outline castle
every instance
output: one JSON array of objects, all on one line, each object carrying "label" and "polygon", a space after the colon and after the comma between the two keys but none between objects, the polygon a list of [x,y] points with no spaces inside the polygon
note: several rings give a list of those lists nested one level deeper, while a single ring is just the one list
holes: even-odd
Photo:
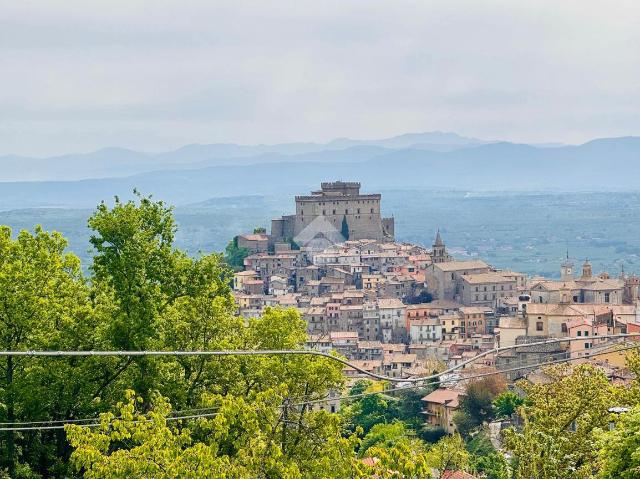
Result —
[{"label": "castle", "polygon": [[295,196],[296,213],[272,220],[270,241],[276,243],[295,239],[305,235],[305,231],[312,236],[323,235],[327,237],[336,237],[338,232],[342,240],[353,240],[368,239],[382,241],[394,241],[394,218],[381,218],[380,208],[381,194],[360,194],[360,182],[350,182],[336,181],[321,183],[321,189],[304,196]]}]

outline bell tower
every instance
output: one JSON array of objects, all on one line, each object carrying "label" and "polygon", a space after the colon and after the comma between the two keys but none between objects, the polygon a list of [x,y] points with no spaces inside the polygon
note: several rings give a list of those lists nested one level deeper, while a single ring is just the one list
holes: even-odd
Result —
[{"label": "bell tower", "polygon": [[584,263],[583,265],[582,272],[582,278],[585,279],[591,279],[592,277],[592,267],[590,263],[587,258]]},{"label": "bell tower", "polygon": [[449,261],[449,256],[446,251],[446,247],[441,237],[439,229],[438,229],[434,243],[432,246],[432,263],[441,263]]},{"label": "bell tower", "polygon": [[572,281],[574,278],[574,268],[573,270],[574,264],[570,260],[568,250],[567,252],[565,261],[561,265],[561,281]]}]

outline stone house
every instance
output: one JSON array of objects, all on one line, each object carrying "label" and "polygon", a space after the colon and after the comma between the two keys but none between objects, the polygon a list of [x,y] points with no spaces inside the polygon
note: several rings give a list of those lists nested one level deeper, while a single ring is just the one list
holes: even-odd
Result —
[{"label": "stone house", "polygon": [[454,413],[458,410],[462,394],[458,390],[439,388],[421,399],[424,404],[424,413],[426,416],[426,423],[432,426],[441,428],[449,434],[453,434],[456,430],[453,420]]}]

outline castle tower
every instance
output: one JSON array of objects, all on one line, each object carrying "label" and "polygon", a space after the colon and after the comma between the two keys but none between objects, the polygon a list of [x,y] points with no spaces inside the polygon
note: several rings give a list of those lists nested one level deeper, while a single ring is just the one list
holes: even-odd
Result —
[{"label": "castle tower", "polygon": [[441,237],[439,229],[438,229],[434,243],[432,246],[432,253],[431,255],[433,263],[441,263],[445,262],[450,261],[450,257],[446,250],[446,247]]},{"label": "castle tower", "polygon": [[568,251],[567,252],[566,259],[561,265],[561,281],[573,281],[574,279],[573,263],[570,261]]}]

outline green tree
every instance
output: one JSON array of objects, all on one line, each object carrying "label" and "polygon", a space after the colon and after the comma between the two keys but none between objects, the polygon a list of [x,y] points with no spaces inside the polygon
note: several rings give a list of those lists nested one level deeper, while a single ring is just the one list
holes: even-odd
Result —
[{"label": "green tree", "polygon": [[511,477],[510,466],[504,455],[498,452],[492,452],[485,455],[472,455],[471,460],[471,466],[474,471],[482,477],[486,479],[508,479]]},{"label": "green tree", "polygon": [[400,440],[404,439],[407,434],[407,430],[404,424],[399,421],[395,421],[388,424],[384,423],[380,423],[373,426],[369,432],[363,437],[358,453],[359,457],[365,457],[369,454],[369,449],[373,447],[382,447],[387,448],[391,447]]},{"label": "green tree", "polygon": [[344,214],[341,226],[341,234],[345,240],[349,240],[349,228],[348,223],[345,215]]},{"label": "green tree", "polygon": [[242,271],[244,268],[244,261],[248,255],[249,257],[250,251],[246,248],[238,246],[238,239],[236,235],[227,245],[225,251],[225,259],[228,265],[236,271]]},{"label": "green tree", "polygon": [[621,414],[615,423],[615,427],[608,431],[599,433],[599,456],[601,467],[598,477],[604,479],[634,479],[640,477],[640,406],[636,406],[631,411]]},{"label": "green tree", "polygon": [[[162,346],[163,319],[168,310],[182,300],[196,298],[203,295],[212,297],[230,295],[230,271],[221,266],[221,257],[214,254],[195,260],[173,246],[176,228],[171,208],[160,201],[153,201],[136,193],[137,201],[121,202],[117,197],[112,208],[102,202],[89,220],[89,225],[93,231],[90,241],[96,252],[91,267],[93,285],[100,293],[105,301],[113,306],[108,324],[108,334],[113,348],[125,350],[155,349]],[[131,373],[125,376],[138,393],[144,394],[155,387],[159,377],[158,365],[160,361],[146,357],[123,358],[116,361],[105,380],[121,376],[126,372]],[[137,366],[132,373],[130,365]]]},{"label": "green tree", "polygon": [[413,389],[409,389],[396,393],[397,403],[397,410],[398,418],[415,431],[420,430],[424,425],[424,413],[423,415],[424,405],[421,399],[428,394],[434,389],[430,386]]},{"label": "green tree", "polygon": [[466,470],[469,463],[469,453],[466,451],[464,441],[460,435],[455,434],[453,435],[444,437],[429,449],[428,460],[429,465],[438,471],[439,478],[445,470]]},{"label": "green tree", "polygon": [[507,418],[514,414],[520,406],[524,405],[524,398],[511,391],[505,391],[496,397],[493,402],[494,413],[497,418]]},{"label": "green tree", "polygon": [[253,231],[254,234],[266,234],[266,228],[262,227],[255,227]]},{"label": "green tree", "polygon": [[608,426],[610,418],[608,410],[612,405],[618,405],[623,390],[610,384],[606,376],[601,370],[589,365],[581,365],[576,367],[560,366],[552,367],[545,370],[551,381],[544,384],[521,383],[528,400],[520,409],[524,425],[521,430],[509,429],[504,431],[504,446],[515,458],[514,477],[518,479],[584,479],[594,477],[598,469],[598,445],[595,432]]},{"label": "green tree", "polygon": [[460,410],[454,417],[454,421],[459,431],[463,436],[467,436],[472,431],[484,423],[493,420],[493,401],[496,396],[506,389],[506,384],[503,378],[497,375],[490,376],[474,381],[468,385],[465,393],[460,402]]},{"label": "green tree", "polygon": [[351,404],[343,408],[341,412],[347,424],[348,429],[353,432],[360,427],[366,435],[374,425],[381,423],[388,423],[398,418],[397,400],[395,398],[381,394],[371,394],[358,399]]},{"label": "green tree", "polygon": [[509,479],[510,475],[510,471],[509,464],[504,455],[496,451],[485,431],[482,431],[474,436],[472,439],[467,442],[466,447],[470,455],[470,468],[476,473],[487,479]]},{"label": "green tree", "polygon": [[424,445],[419,441],[404,438],[397,441],[390,447],[374,447],[369,450],[373,463],[371,466],[366,468],[364,477],[380,479],[427,479],[431,478],[431,474],[429,462],[429,452],[425,450]]},{"label": "green tree", "polygon": [[152,409],[146,414],[139,410],[140,401],[131,393],[125,403],[119,405],[117,418],[114,414],[104,414],[96,430],[73,425],[66,428],[74,450],[70,460],[86,479],[185,478],[232,478],[236,479],[275,478],[354,477],[357,472],[353,442],[341,437],[337,416],[322,412],[310,413],[307,418],[313,425],[314,434],[300,438],[300,447],[309,451],[303,455],[292,455],[287,450],[291,444],[287,443],[283,431],[290,427],[284,416],[285,412],[276,405],[282,403],[286,391],[271,390],[257,395],[249,400],[241,397],[210,395],[207,400],[209,405],[217,408],[214,417],[182,422],[179,427],[175,421],[170,422],[171,405],[161,396],[155,397]]},{"label": "green tree", "polygon": [[[87,289],[81,274],[79,258],[64,251],[68,244],[59,233],[47,233],[38,226],[33,234],[22,230],[14,240],[8,227],[0,227],[0,348],[7,351],[54,348],[60,343],[61,335],[81,312],[81,307],[87,300]],[[0,417],[4,423],[29,419],[45,406],[36,407],[32,403],[36,390],[29,388],[29,384],[33,382],[33,369],[41,361],[32,358],[7,356],[0,359],[2,375],[0,388],[1,400]],[[16,448],[16,433],[8,430],[4,435],[4,443],[1,449],[5,452],[2,464],[7,467],[10,475],[15,476],[19,450],[24,450],[25,442]],[[44,398],[36,395],[39,400]]]}]

